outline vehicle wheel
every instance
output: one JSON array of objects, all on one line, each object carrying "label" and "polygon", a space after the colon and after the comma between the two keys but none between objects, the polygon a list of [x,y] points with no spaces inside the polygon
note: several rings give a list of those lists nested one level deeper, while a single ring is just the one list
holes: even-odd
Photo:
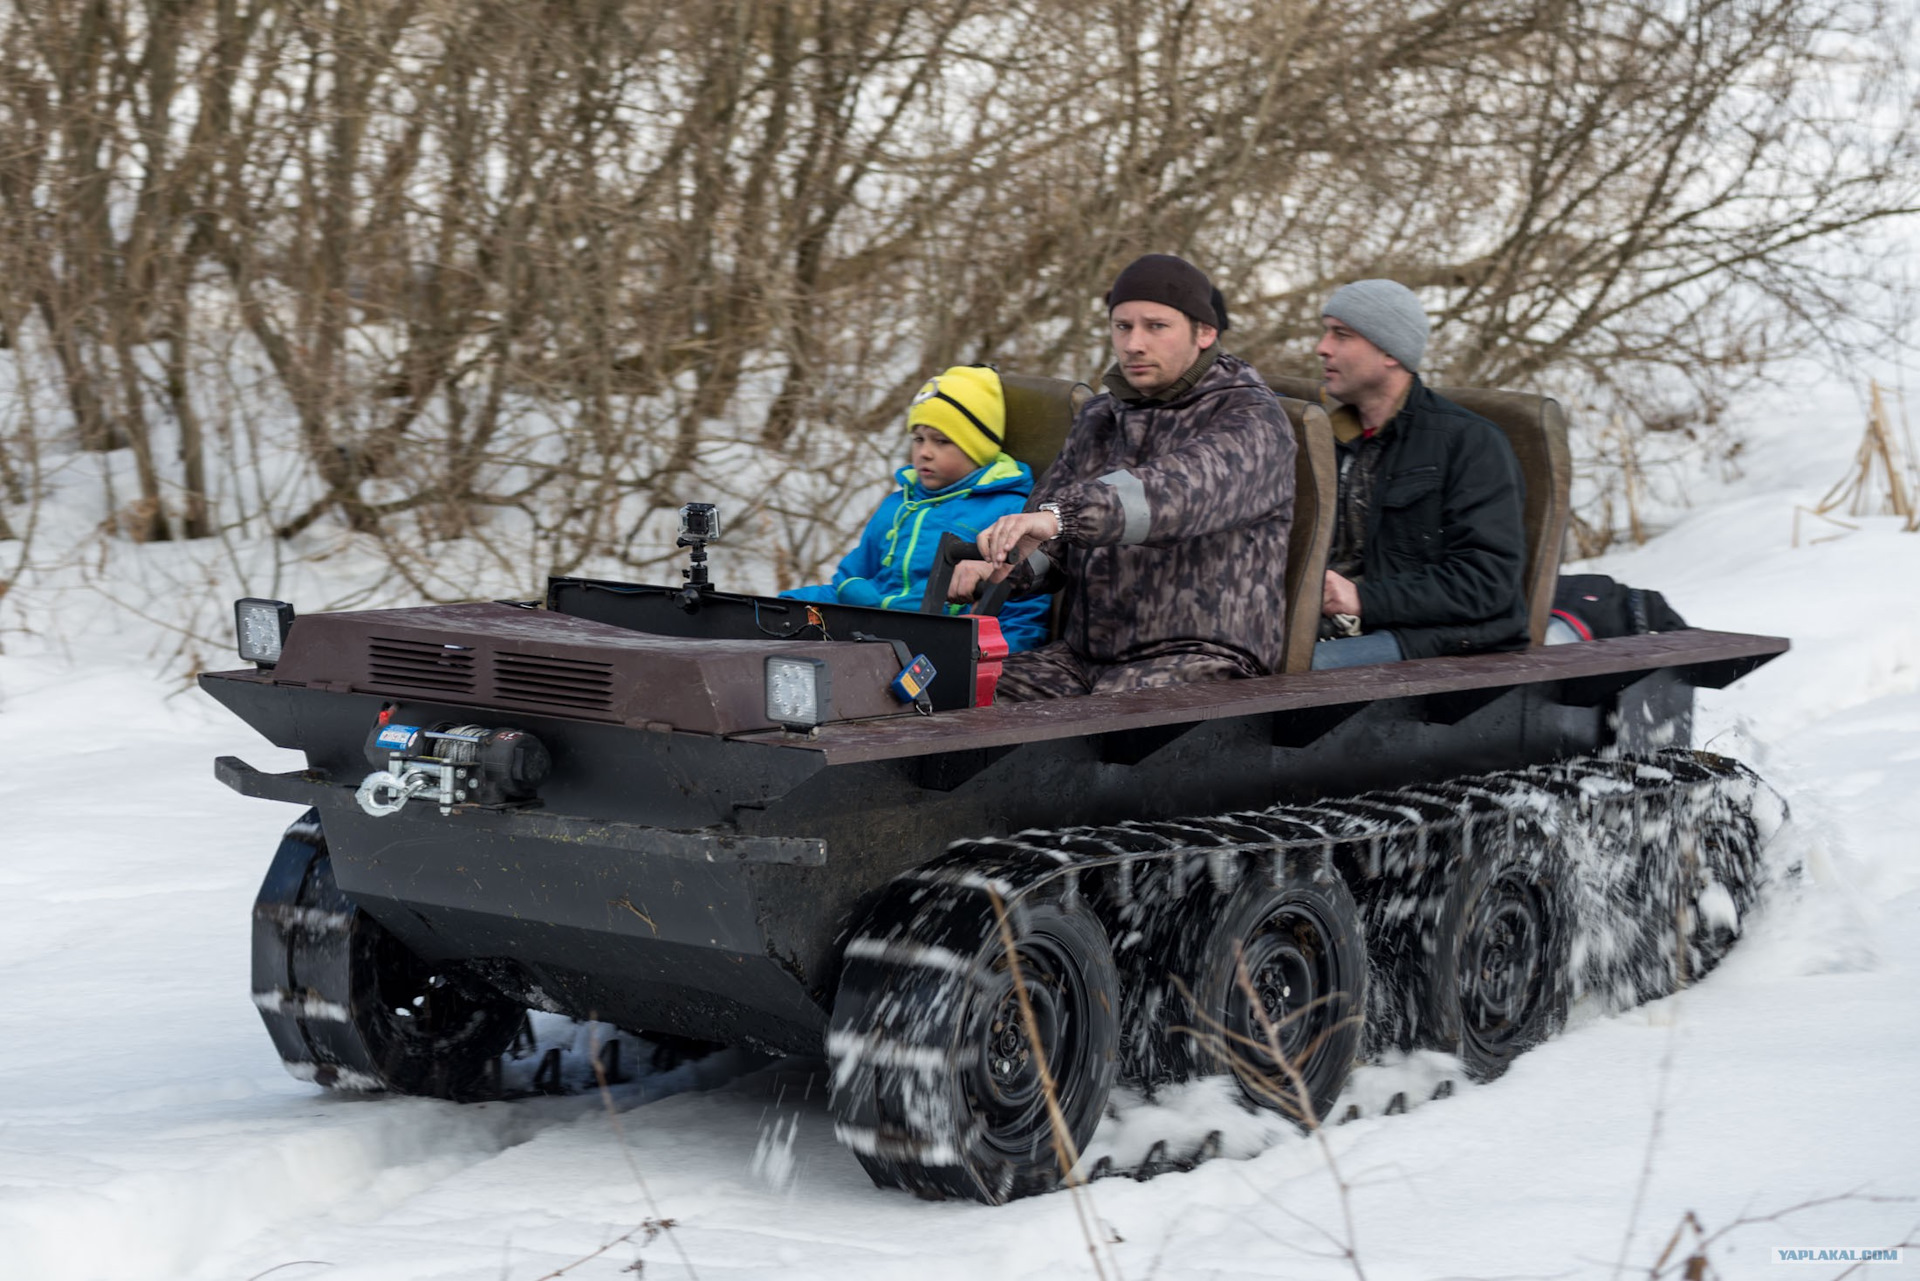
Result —
[{"label": "vehicle wheel", "polygon": [[524,1018],[524,1009],[464,977],[443,973],[420,959],[337,888],[316,810],[290,827],[265,878],[254,908],[253,986],[255,1002],[290,1073],[334,1089],[390,1092],[464,1100],[498,1095],[498,1058],[510,1045]]},{"label": "vehicle wheel", "polygon": [[1647,811],[1638,848],[1647,883],[1641,915],[1650,953],[1637,994],[1646,1000],[1664,996],[1706,976],[1737,942],[1762,889],[1765,873],[1762,861],[1763,842],[1753,813],[1754,793],[1763,785],[1739,764],[1703,753],[1675,750],[1659,754],[1650,764],[1674,772],[1674,782]]},{"label": "vehicle wheel", "polygon": [[1061,1156],[1040,1067],[1045,1061],[1073,1153],[1087,1142],[1100,1119],[1113,1079],[1117,1054],[1116,975],[1105,931],[1080,897],[1061,881],[1042,886],[1008,907],[1009,925],[1036,1036],[1031,1033],[991,903],[982,889],[915,883],[894,886],[847,949],[828,1040],[831,1075],[830,1107],[838,1134],[878,1185],[901,1187],[931,1198],[962,1197],[995,1204],[1051,1189],[1062,1179]]},{"label": "vehicle wheel", "polygon": [[[1199,1036],[1192,1043],[1196,1068],[1214,1071],[1226,1062],[1250,1100],[1310,1126],[1326,1116],[1351,1072],[1364,1030],[1367,958],[1358,909],[1345,883],[1332,873],[1289,872],[1281,885],[1264,875],[1245,876],[1212,916],[1212,928],[1199,955],[1200,970],[1190,985],[1195,1004],[1190,1025]],[[1270,1023],[1282,1053],[1300,1078],[1300,1086],[1272,1059],[1266,1028]],[[1241,958],[1265,1017],[1255,1010],[1238,978]],[[1302,1085],[1310,1111],[1302,1107]]]},{"label": "vehicle wheel", "polygon": [[1683,865],[1684,902],[1687,945],[1685,980],[1694,983],[1711,971],[1738,941],[1758,894],[1760,842],[1753,823],[1745,815],[1707,820],[1699,824],[1694,835],[1694,857]]},{"label": "vehicle wheel", "polygon": [[1542,832],[1528,827],[1524,838],[1477,848],[1470,857],[1453,865],[1427,954],[1414,960],[1409,1003],[1419,1044],[1458,1054],[1469,1077],[1487,1081],[1504,1073],[1514,1057],[1551,1036],[1565,1021],[1571,928],[1565,862],[1556,849],[1545,847]]}]

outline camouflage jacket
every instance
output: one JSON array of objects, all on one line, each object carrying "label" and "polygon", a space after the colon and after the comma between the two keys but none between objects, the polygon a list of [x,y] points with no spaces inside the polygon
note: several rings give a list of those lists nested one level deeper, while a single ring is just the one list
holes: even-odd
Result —
[{"label": "camouflage jacket", "polygon": [[1061,638],[1090,662],[1121,663],[1175,646],[1236,651],[1259,673],[1279,670],[1284,646],[1286,557],[1294,504],[1295,440],[1284,410],[1258,373],[1245,360],[1222,354],[1192,387],[1167,399],[1125,403],[1109,392],[1090,399],[1078,414],[1060,455],[1035,488],[1028,510],[1044,502],[1060,503],[1063,532],[1016,571],[1016,590],[1066,588],[1068,601]]}]

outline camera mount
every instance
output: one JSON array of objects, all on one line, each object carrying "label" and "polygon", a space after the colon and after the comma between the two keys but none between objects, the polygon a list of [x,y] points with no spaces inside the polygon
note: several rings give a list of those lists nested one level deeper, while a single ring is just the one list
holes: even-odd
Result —
[{"label": "camera mount", "polygon": [[690,548],[690,565],[681,572],[687,583],[676,595],[680,605],[690,613],[696,609],[701,596],[714,590],[708,575],[706,546],[720,538],[721,526],[717,505],[710,503],[689,503],[680,508],[677,546]]}]

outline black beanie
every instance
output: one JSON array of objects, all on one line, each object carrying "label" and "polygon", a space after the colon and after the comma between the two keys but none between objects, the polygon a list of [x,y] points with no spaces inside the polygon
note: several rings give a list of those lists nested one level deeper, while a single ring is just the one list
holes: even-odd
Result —
[{"label": "black beanie", "polygon": [[[1225,331],[1224,301],[1203,272],[1182,258],[1165,254],[1149,254],[1136,259],[1120,272],[1105,299],[1110,310],[1128,301],[1149,301],[1173,307],[1197,322]],[[1216,309],[1215,299],[1221,299],[1221,305]]]}]

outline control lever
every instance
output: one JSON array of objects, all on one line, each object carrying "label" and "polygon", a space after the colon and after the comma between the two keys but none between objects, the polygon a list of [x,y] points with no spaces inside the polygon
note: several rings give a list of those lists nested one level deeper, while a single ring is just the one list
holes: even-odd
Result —
[{"label": "control lever", "polygon": [[[932,614],[944,613],[955,567],[962,561],[984,560],[974,543],[946,531],[941,538],[930,573],[928,587],[920,607],[920,612]],[[1011,594],[1012,584],[1010,578],[988,585],[968,612],[976,615],[997,617]]]}]

